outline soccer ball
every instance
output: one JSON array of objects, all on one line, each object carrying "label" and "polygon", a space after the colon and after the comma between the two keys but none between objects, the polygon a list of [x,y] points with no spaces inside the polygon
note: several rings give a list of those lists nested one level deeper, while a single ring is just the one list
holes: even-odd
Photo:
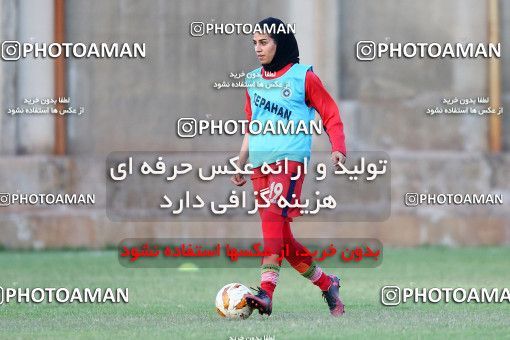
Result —
[{"label": "soccer ball", "polygon": [[220,289],[216,296],[215,303],[217,313],[222,317],[232,319],[246,319],[252,314],[252,308],[248,306],[245,298],[244,297],[245,294],[251,294],[251,291],[245,286],[239,283],[230,283]]}]

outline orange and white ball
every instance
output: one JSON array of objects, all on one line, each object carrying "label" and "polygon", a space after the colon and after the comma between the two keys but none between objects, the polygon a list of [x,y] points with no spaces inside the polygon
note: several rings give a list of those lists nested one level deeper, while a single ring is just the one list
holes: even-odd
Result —
[{"label": "orange and white ball", "polygon": [[232,319],[246,319],[252,314],[252,308],[248,306],[244,296],[247,294],[251,294],[251,291],[245,286],[239,283],[230,283],[220,289],[216,296],[215,304],[217,313],[222,317]]}]

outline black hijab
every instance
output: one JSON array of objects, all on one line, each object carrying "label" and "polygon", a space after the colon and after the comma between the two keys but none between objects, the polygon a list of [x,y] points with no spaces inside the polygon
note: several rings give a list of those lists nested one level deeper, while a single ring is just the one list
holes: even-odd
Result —
[{"label": "black hijab", "polygon": [[[289,31],[290,32],[270,33],[269,36],[274,39],[277,46],[275,54],[271,62],[267,64],[262,65],[265,71],[272,72],[276,72],[285,66],[290,63],[299,63],[299,51],[297,42],[293,33]],[[273,32],[278,32],[279,25],[285,25],[280,19],[269,17],[258,23],[263,30],[264,25],[274,25]]]}]

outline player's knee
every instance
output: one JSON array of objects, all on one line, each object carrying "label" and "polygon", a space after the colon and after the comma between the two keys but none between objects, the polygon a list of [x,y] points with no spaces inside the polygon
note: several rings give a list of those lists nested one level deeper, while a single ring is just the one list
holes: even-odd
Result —
[{"label": "player's knee", "polygon": [[263,264],[275,264],[281,266],[282,260],[278,254],[270,254],[272,255],[264,256],[263,260]]}]

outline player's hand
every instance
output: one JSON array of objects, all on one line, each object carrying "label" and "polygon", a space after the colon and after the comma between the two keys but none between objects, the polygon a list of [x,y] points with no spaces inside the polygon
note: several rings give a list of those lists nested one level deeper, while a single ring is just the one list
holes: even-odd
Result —
[{"label": "player's hand", "polygon": [[237,186],[243,186],[246,182],[246,180],[242,174],[236,174],[231,177],[231,182]]},{"label": "player's hand", "polygon": [[346,158],[342,153],[338,151],[334,151],[333,153],[332,151],[331,158],[332,162],[335,168],[335,170],[339,170],[341,169],[339,163],[344,164],[345,164]]}]

